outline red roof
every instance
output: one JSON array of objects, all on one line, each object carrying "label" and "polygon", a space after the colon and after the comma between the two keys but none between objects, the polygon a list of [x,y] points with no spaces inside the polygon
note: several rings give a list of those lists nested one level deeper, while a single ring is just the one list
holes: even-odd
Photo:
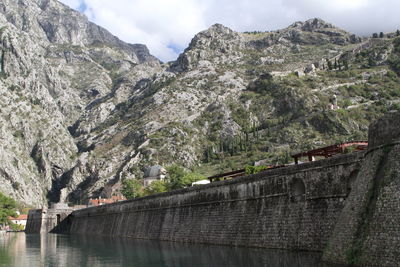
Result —
[{"label": "red roof", "polygon": [[126,200],[126,198],[119,196],[113,196],[109,199],[102,198],[96,199],[89,199],[89,205],[98,206],[100,205],[114,203],[120,201]]},{"label": "red roof", "polygon": [[10,216],[7,218],[10,220],[27,220],[28,215],[24,214],[20,214],[19,216],[15,218]]}]

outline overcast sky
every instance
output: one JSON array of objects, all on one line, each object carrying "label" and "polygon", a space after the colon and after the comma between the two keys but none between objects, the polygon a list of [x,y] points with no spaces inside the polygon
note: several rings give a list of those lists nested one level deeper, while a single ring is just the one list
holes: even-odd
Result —
[{"label": "overcast sky", "polygon": [[84,13],[90,20],[103,27],[126,42],[147,44],[151,53],[163,61],[175,60],[180,52],[187,46],[193,36],[197,33],[216,23],[220,23],[237,31],[266,31],[284,28],[296,21],[301,21],[316,17],[320,18],[346,30],[361,35],[369,35],[374,32],[389,32],[400,28],[400,0],[60,0],[65,4]]}]

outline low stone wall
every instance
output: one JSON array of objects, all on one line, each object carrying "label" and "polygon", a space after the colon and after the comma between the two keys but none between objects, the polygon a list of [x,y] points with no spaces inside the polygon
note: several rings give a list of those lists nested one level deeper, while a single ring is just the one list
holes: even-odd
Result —
[{"label": "low stone wall", "polygon": [[363,153],[353,153],[334,158],[276,169],[255,175],[175,191],[133,200],[75,211],[70,216],[60,232],[67,233],[132,237],[136,238],[217,244],[322,251],[326,246],[351,187],[351,183],[359,171]]}]

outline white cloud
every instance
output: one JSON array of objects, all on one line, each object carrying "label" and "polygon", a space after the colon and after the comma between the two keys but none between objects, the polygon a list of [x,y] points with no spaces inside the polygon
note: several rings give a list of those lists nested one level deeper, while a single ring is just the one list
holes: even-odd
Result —
[{"label": "white cloud", "polygon": [[112,33],[125,41],[132,43],[143,43],[149,47],[150,52],[164,61],[173,60],[177,57],[177,50],[185,48],[195,34],[215,23],[221,23],[238,31],[267,30],[274,30],[288,26],[295,21],[318,17],[323,19],[347,30],[359,34],[369,34],[382,31],[393,31],[400,27],[400,17],[397,13],[400,8],[400,1],[396,0],[247,0],[111,0],[60,0],[75,9],[81,9],[84,2],[86,8],[84,12],[90,20],[106,28]]},{"label": "white cloud", "polygon": [[198,1],[190,0],[171,0],[167,1],[163,0],[137,0],[133,1],[127,0],[112,1],[106,0],[85,0],[87,8],[85,12],[90,20],[106,28],[111,32],[123,40],[132,43],[143,43],[147,45],[152,53],[163,60],[171,60],[176,59],[177,54],[171,46],[178,47],[185,47],[190,41],[194,33],[204,29],[206,26],[204,23],[204,7]]},{"label": "white cloud", "polygon": [[67,5],[75,9],[78,9],[81,4],[83,0],[62,0],[60,1]]},{"label": "white cloud", "polygon": [[361,35],[368,35],[374,32],[387,32],[396,30],[400,25],[400,16],[398,16],[398,11],[400,7],[400,2],[397,0],[335,0],[331,1],[311,0],[304,0],[300,1],[296,0],[282,0],[286,6],[295,9],[298,15],[299,19],[305,19],[313,17],[318,17],[346,30]]}]

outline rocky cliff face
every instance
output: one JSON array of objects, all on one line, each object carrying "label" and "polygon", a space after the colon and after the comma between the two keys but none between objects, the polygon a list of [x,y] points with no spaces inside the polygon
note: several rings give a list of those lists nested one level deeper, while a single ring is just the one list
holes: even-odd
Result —
[{"label": "rocky cliff face", "polygon": [[[270,163],[286,161],[289,151],[312,147],[348,137],[365,138],[368,122],[385,110],[395,108],[399,100],[396,74],[391,71],[389,65],[395,54],[392,39],[372,40],[359,38],[318,19],[296,23],[285,29],[273,32],[238,33],[218,24],[196,35],[188,47],[175,62],[163,63],[151,56],[144,45],[133,45],[122,42],[104,29],[90,22],[81,14],[54,0],[5,0],[0,5],[0,163],[0,190],[26,203],[40,205],[53,201],[81,202],[88,197],[101,195],[106,185],[110,186],[125,178],[141,178],[144,166],[157,163],[164,165],[176,163],[208,173],[241,166],[249,161],[267,157]],[[335,95],[340,108],[328,109],[335,103],[331,98]],[[382,91],[381,83],[388,84]]]},{"label": "rocky cliff face", "polygon": [[114,73],[130,72],[137,67],[143,71],[134,71],[137,80],[152,74],[147,69],[156,69],[159,64],[158,60],[151,56],[144,45],[130,45],[119,40],[104,29],[88,21],[86,17],[56,1],[7,1],[0,2],[0,57],[1,61],[0,96],[1,107],[0,112],[0,129],[1,133],[0,150],[1,163],[0,168],[1,190],[28,204],[39,205],[47,202],[48,197],[52,197],[51,189],[60,186],[62,176],[80,162],[76,142],[68,130],[85,112],[90,104],[112,93]]}]

